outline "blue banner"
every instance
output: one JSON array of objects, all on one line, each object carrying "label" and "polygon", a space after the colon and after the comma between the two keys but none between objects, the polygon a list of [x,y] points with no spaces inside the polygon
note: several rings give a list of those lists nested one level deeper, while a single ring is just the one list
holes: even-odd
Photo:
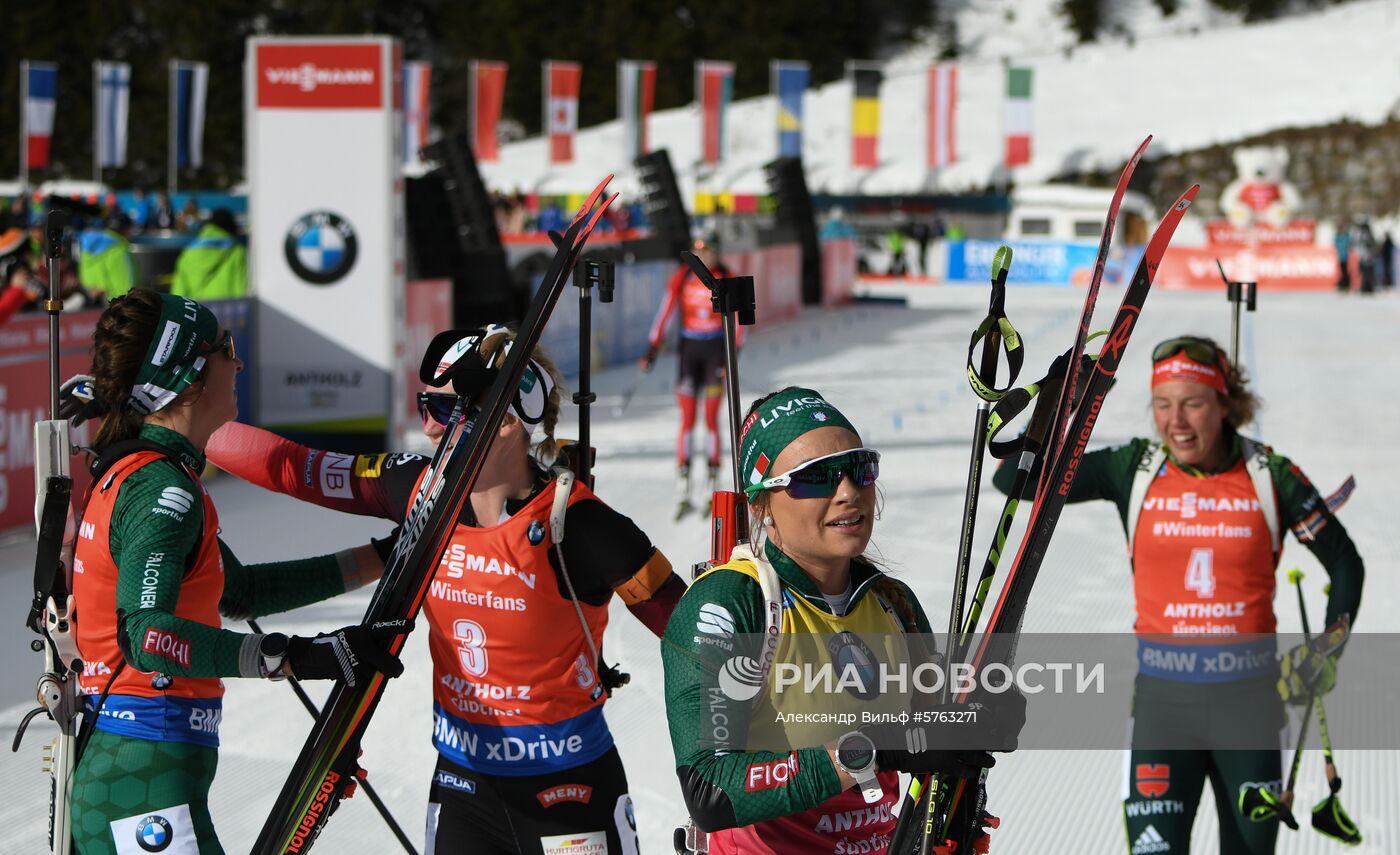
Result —
[{"label": "blue banner", "polygon": [[773,65],[773,84],[778,104],[777,126],[778,136],[778,154],[782,157],[801,157],[802,148],[803,97],[809,81],[810,71],[807,63],[775,61]]},{"label": "blue banner", "polygon": [[1013,256],[1008,278],[1008,284],[1042,284],[1086,286],[1091,278],[1097,254],[1097,244],[1089,242],[965,240],[950,242],[948,246],[946,280],[950,284],[987,284],[990,280],[992,260],[997,249],[1004,244],[1011,247]]}]

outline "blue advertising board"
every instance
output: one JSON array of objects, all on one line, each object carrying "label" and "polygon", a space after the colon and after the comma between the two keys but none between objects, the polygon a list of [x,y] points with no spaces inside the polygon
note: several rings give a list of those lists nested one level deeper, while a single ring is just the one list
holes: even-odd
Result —
[{"label": "blue advertising board", "polygon": [[1091,278],[1097,254],[1097,244],[1092,242],[1042,241],[1025,240],[1007,241],[977,240],[952,241],[948,246],[946,280],[950,284],[985,284],[990,281],[992,259],[1001,245],[1011,246],[1013,257],[1007,281],[1011,284],[1086,285]]}]

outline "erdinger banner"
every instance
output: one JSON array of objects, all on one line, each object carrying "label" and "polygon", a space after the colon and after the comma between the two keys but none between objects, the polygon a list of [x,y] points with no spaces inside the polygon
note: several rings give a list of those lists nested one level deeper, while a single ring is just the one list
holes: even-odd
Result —
[{"label": "erdinger banner", "polygon": [[381,433],[387,429],[394,358],[403,341],[404,235],[402,189],[402,57],[398,41],[383,37],[356,38],[251,38],[248,43],[246,95],[251,281],[258,308],[258,351],[251,363],[257,375],[260,421],[267,426],[302,432]]}]

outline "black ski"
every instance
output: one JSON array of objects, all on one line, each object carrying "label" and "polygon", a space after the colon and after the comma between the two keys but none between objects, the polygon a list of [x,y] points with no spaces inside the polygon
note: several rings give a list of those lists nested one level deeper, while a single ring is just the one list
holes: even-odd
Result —
[{"label": "black ski", "polygon": [[[417,616],[451,532],[522,377],[529,358],[591,232],[616,194],[597,204],[612,176],[608,176],[590,195],[564,234],[555,238],[557,250],[504,361],[484,393],[471,402],[459,397],[458,406],[470,405],[464,419],[449,426],[420,485],[399,540],[363,619],[367,623]],[[307,852],[356,777],[360,742],[387,683],[382,674],[353,687],[337,682],[326,702],[253,847],[253,855],[284,855]],[[407,636],[399,636],[391,647],[396,655],[402,648]]]}]

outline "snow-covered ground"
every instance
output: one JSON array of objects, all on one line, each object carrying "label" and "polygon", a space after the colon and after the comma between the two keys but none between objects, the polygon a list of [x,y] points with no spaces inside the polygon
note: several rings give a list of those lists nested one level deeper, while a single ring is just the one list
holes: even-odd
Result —
[{"label": "snow-covered ground", "polygon": [[[850,168],[850,84],[841,80],[807,91],[804,150],[808,184],[814,192],[882,194],[966,190],[999,182],[1005,63],[1033,67],[1033,161],[1015,173],[1017,183],[1035,183],[1083,168],[1118,168],[1148,132],[1156,135],[1152,156],[1216,144],[1279,128],[1326,124],[1346,118],[1374,124],[1392,115],[1400,99],[1400,57],[1394,48],[1400,29],[1400,5],[1393,0],[1366,0],[1249,26],[1199,0],[1184,0],[1177,15],[1163,19],[1152,0],[1106,3],[1108,20],[1122,23],[1136,34],[1134,43],[1105,33],[1098,44],[1075,46],[1052,0],[967,0],[955,5],[964,57],[960,62],[956,147],[960,161],[934,174],[926,167],[926,66],[938,53],[934,37],[890,59],[881,96],[880,166],[869,171]],[[695,169],[700,156],[700,120],[698,104],[653,113],[650,125],[651,147],[668,149],[687,198],[691,190],[767,193],[761,166],[776,157],[776,101],[767,95],[734,102],[727,119],[724,163],[712,169]],[[486,183],[495,190],[557,193],[586,192],[605,169],[631,180],[618,120],[580,130],[574,165],[547,167],[545,141],[539,137],[504,146],[499,162],[480,165]],[[585,79],[583,86],[612,86],[612,79]]]},{"label": "snow-covered ground", "polygon": [[[884,450],[884,514],[876,529],[876,544],[935,616],[947,608],[973,401],[962,374],[966,337],[986,309],[983,289],[938,288],[914,308],[864,304],[833,311],[811,311],[795,322],[756,333],[742,355],[744,399],[792,382],[815,385],[852,416],[870,444]],[[1355,472],[1360,486],[1342,516],[1370,569],[1361,619],[1363,632],[1400,632],[1400,580],[1386,572],[1400,557],[1389,531],[1400,496],[1400,463],[1392,453],[1400,404],[1393,394],[1400,298],[1265,293],[1243,347],[1265,401],[1262,433],[1326,488]],[[993,809],[1005,819],[993,850],[1002,853],[1121,853],[1124,849],[1120,799],[1122,753],[1024,751],[1002,758],[990,781]],[[708,524],[692,517],[681,524],[671,522],[674,413],[668,379],[675,365],[665,358],[620,419],[612,411],[636,369],[621,368],[598,375],[595,432],[599,493],[646,529],[677,567],[706,557]],[[285,685],[230,679],[212,810],[228,852],[246,851],[311,723]],[[669,829],[684,817],[666,729],[657,641],[619,605],[608,630],[607,650],[633,677],[606,709],[629,773],[645,852],[670,852]],[[1109,505],[1072,508],[1063,518],[1026,618],[1028,632],[1125,632],[1131,628],[1132,606],[1122,535]],[[407,646],[408,674],[391,684],[366,739],[363,762],[379,792],[421,846],[424,807],[432,764],[429,661],[421,631]],[[245,562],[290,557],[363,541],[386,527],[302,506],[223,477],[212,482],[225,537]],[[1218,294],[1162,293],[1152,295],[1096,433],[1095,445],[1116,443],[1149,430],[1147,372],[1150,343],[1187,330],[1228,337],[1228,305]],[[1400,852],[1395,796],[1400,790],[1400,753],[1346,751],[1337,756],[1346,777],[1345,804],[1367,836],[1361,852]],[[0,754],[0,853],[37,853],[44,833],[47,790],[38,769],[39,742],[50,731],[40,722],[19,755]],[[1077,289],[1013,289],[1007,308],[1028,341],[1027,379],[1067,343],[1082,299]],[[393,853],[397,846],[365,798],[345,802],[318,845],[317,852]],[[32,543],[0,549],[0,585],[12,617],[0,629],[6,651],[21,650],[29,638],[18,626],[32,555]],[[368,595],[362,592],[264,621],[269,629],[307,633],[359,620]],[[0,740],[11,739],[34,673],[24,654],[7,653]],[[1280,853],[1325,853],[1337,846],[1307,829],[1280,833]],[[1324,795],[1320,759],[1311,751],[1300,776],[1299,803],[1309,806]],[[1310,596],[1319,603],[1323,574],[1306,551],[1291,542],[1281,565],[1309,569]],[[1195,852],[1216,853],[1214,812],[1205,805],[1197,823]],[[984,501],[979,540],[984,545],[1000,502]],[[1102,296],[1098,324],[1106,324],[1121,292],[1108,288]],[[1281,599],[1280,630],[1298,631],[1297,613]]]}]

